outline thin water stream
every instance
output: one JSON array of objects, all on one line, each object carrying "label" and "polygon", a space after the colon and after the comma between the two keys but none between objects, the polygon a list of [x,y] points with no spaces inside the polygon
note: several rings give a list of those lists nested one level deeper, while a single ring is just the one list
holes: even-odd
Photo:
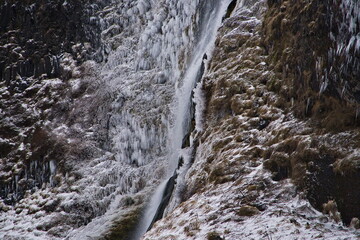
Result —
[{"label": "thin water stream", "polygon": [[170,148],[169,165],[166,177],[157,188],[148,205],[134,239],[139,239],[145,232],[151,228],[154,222],[162,218],[164,210],[169,202],[172,192],[176,183],[177,171],[180,158],[189,159],[189,156],[181,156],[187,153],[182,148],[184,138],[188,137],[191,130],[192,110],[191,112],[192,96],[192,92],[197,82],[202,76],[204,69],[204,59],[211,57],[212,50],[215,42],[217,31],[221,24],[231,0],[222,1],[212,0],[207,0],[199,5],[199,13],[200,17],[197,38],[197,43],[194,49],[190,63],[184,75],[176,85],[176,96],[177,106],[174,110],[175,119],[175,123],[169,138],[171,143]]}]

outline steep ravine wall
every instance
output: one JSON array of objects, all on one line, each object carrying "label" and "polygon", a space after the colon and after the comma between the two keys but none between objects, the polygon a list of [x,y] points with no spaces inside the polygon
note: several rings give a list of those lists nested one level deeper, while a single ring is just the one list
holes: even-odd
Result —
[{"label": "steep ravine wall", "polygon": [[263,40],[264,46],[270,57],[268,61],[271,67],[276,73],[279,81],[271,81],[271,89],[284,97],[286,108],[294,111],[297,117],[312,117],[320,127],[325,128],[330,131],[342,131],[359,125],[357,119],[359,98],[358,82],[360,58],[359,31],[359,3],[350,1],[333,0],[323,1],[268,1],[269,9],[266,14],[263,26],[264,36]]},{"label": "steep ravine wall", "polygon": [[94,59],[100,61],[103,59],[101,48],[101,28],[98,17],[94,14],[106,5],[108,1],[51,1],[17,1],[7,0],[1,2],[0,9],[0,42],[1,46],[0,51],[0,80],[4,81],[10,86],[10,90],[17,92],[23,91],[32,80],[26,80],[31,77],[36,78],[42,77],[53,78],[57,77],[70,78],[70,72],[65,72],[60,66],[60,55],[66,52],[71,54],[76,61],[80,63],[88,59]]},{"label": "steep ravine wall", "polygon": [[[356,105],[353,99],[339,95],[340,84],[355,78],[334,81],[326,80],[328,85],[321,86],[330,67],[323,62],[330,61],[336,67],[342,64],[356,65],[357,57],[350,58],[355,62],[350,62],[340,57],[336,60],[329,58],[329,54],[336,46],[329,33],[338,27],[330,24],[329,19],[338,23],[343,20],[336,3],[327,5],[321,1],[237,1],[244,3],[244,7],[237,6],[229,18],[225,19],[219,31],[213,56],[202,80],[202,93],[205,99],[205,107],[202,120],[203,130],[194,134],[194,141],[199,144],[193,164],[186,175],[186,188],[181,205],[160,221],[145,235],[143,239],[302,239],[331,239],[344,238],[355,239],[357,234],[359,211],[355,203],[359,201],[358,176],[358,161],[359,133],[356,122]],[[328,106],[316,114],[316,105]],[[350,75],[358,75],[354,68],[348,68]],[[351,228],[344,227],[342,220],[347,226],[351,221]]]},{"label": "steep ravine wall", "polygon": [[[360,72],[359,9],[359,2],[337,0],[321,1],[312,1],[269,1],[263,24],[263,44],[269,55],[268,64],[275,73],[277,77],[268,83],[269,89],[279,94],[284,101],[282,108],[287,111],[294,111],[296,117],[309,120],[318,133],[331,135],[335,133],[350,131],[353,136],[357,136],[359,123],[358,116],[359,105],[358,90]],[[355,203],[359,201],[360,172],[357,166],[357,158],[349,156],[347,151],[337,150],[335,146],[321,147],[322,141],[314,145],[318,149],[319,153],[304,156],[303,162],[313,161],[316,166],[311,166],[312,176],[308,177],[305,184],[310,202],[321,211],[323,203],[331,199],[336,201],[344,222],[349,224],[353,217],[360,217],[360,209]],[[355,137],[347,140],[353,145],[355,152],[359,142]],[[344,145],[343,140],[339,140],[339,144]],[[346,161],[339,160],[344,157]]]},{"label": "steep ravine wall", "polygon": [[[199,1],[156,1],[151,0],[123,1],[119,0],[94,2],[63,1],[28,1],[24,2],[4,1],[2,8],[12,10],[1,17],[8,18],[4,23],[4,42],[14,40],[16,45],[4,45],[4,56],[13,51],[25,51],[22,57],[39,58],[37,68],[45,70],[32,75],[31,63],[29,72],[16,74],[18,64],[22,65],[22,58],[5,57],[6,67],[14,70],[16,77],[1,81],[0,115],[1,143],[1,193],[0,238],[11,239],[23,238],[44,239],[128,239],[130,232],[138,222],[144,207],[155,187],[166,174],[169,130],[173,122],[172,109],[176,103],[174,99],[175,85],[188,64],[200,19],[198,8]],[[54,75],[47,66],[47,54],[59,55],[60,73]],[[32,48],[26,44],[32,36],[40,51],[32,56]],[[54,38],[45,38],[47,31],[52,29],[52,24],[58,29],[50,32]],[[22,88],[10,87],[17,82],[23,83]],[[25,11],[25,16],[15,14]],[[28,22],[28,18],[33,17],[34,22]]]},{"label": "steep ravine wall", "polygon": [[[43,121],[51,121],[55,118],[60,117],[64,119],[69,116],[69,104],[66,100],[79,97],[86,89],[86,84],[76,93],[69,91],[70,85],[67,80],[72,77],[79,77],[85,68],[78,68],[76,76],[73,70],[86,60],[102,60],[103,54],[100,35],[101,29],[98,18],[94,13],[106,5],[105,1],[97,6],[96,1],[85,3],[78,1],[52,1],[2,1],[0,8],[0,71],[1,97],[0,104],[1,108],[0,137],[0,157],[2,161],[2,169],[0,195],[7,204],[13,204],[24,196],[26,190],[47,184],[58,185],[51,178],[57,164],[59,171],[64,164],[58,163],[64,157],[64,153],[70,151],[69,147],[65,141],[56,137],[50,130],[43,127]],[[51,81],[40,81],[46,79],[55,79]],[[21,179],[21,185],[17,184]]]},{"label": "steep ravine wall", "polygon": [[[79,191],[71,186],[83,176],[74,166],[79,162],[104,155],[106,136],[103,131],[107,126],[103,122],[99,103],[103,104],[109,98],[99,96],[92,98],[98,86],[93,60],[100,62],[104,56],[98,12],[104,8],[108,2],[58,1],[15,1],[7,0],[0,3],[0,124],[0,175],[1,219],[0,234],[2,239],[27,238],[38,237],[44,239],[44,234],[48,233],[51,239],[60,238],[70,229],[84,225],[97,215],[105,212],[104,208],[83,199],[61,207],[61,194]],[[36,213],[39,221],[32,222]],[[96,133],[92,134],[90,129],[96,129]],[[28,230],[23,226],[30,223]],[[87,133],[81,129],[88,129]]]},{"label": "steep ravine wall", "polygon": [[[189,62],[196,35],[199,16],[196,12],[199,1],[112,0],[93,5],[85,1],[38,1],[7,1],[0,8],[0,27],[1,33],[0,64],[0,156],[0,239],[127,239],[137,224],[151,193],[166,171],[168,135],[174,121],[171,111],[174,106],[174,86]],[[142,239],[199,239],[354,239],[358,237],[360,210],[359,138],[357,108],[359,67],[358,34],[359,30],[358,3],[345,0],[309,1],[233,0],[218,32],[212,59],[208,61],[196,92],[195,128],[188,140],[197,147],[182,183],[180,205],[166,213]],[[21,36],[33,37],[37,47],[47,45],[37,52]],[[61,55],[60,71],[48,60]],[[53,17],[68,20],[65,25],[52,21]],[[48,33],[55,38],[41,38]],[[50,21],[58,30],[51,30]]]}]

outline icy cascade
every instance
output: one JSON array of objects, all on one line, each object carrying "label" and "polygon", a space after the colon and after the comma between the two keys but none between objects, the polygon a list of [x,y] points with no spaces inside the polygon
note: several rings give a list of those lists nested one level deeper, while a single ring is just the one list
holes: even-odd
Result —
[{"label": "icy cascade", "polygon": [[[246,0],[243,7],[235,9],[233,15],[225,21],[220,29],[210,67],[203,80],[208,99],[204,131],[197,149],[195,159],[186,177],[187,188],[185,192],[186,200],[165,218],[161,220],[144,236],[144,240],[184,239],[313,239],[317,237],[325,239],[357,239],[348,229],[330,220],[322,221],[326,217],[312,208],[308,201],[298,195],[298,190],[289,180],[274,181],[269,171],[264,169],[268,153],[273,154],[272,159],[290,159],[289,143],[310,147],[316,135],[312,133],[307,124],[293,118],[292,113],[288,114],[276,106],[279,98],[274,92],[268,90],[265,79],[272,79],[275,75],[267,65],[268,55],[264,50],[261,41],[263,17],[267,1]],[[342,134],[344,139],[348,139],[347,132],[331,136],[335,141],[330,145],[332,150],[338,147]],[[330,135],[320,136],[315,148]],[[302,156],[304,150],[302,146],[298,153]],[[270,120],[266,124],[262,123],[264,118]],[[282,165],[277,165],[276,172]],[[305,151],[311,150],[306,147]]]},{"label": "icy cascade", "polygon": [[107,67],[108,71],[122,64],[128,66],[134,70],[145,71],[155,71],[159,74],[160,82],[164,80],[176,81],[188,60],[187,56],[193,45],[194,33],[198,17],[195,13],[199,1],[182,1],[164,0],[160,1],[142,0],[137,1],[119,2],[103,14],[105,14],[102,24],[107,30],[103,32],[104,37],[110,37],[107,41],[107,52],[117,49],[111,53]]},{"label": "icy cascade", "polygon": [[[167,138],[169,110],[168,106],[173,95],[171,87],[181,74],[181,67],[179,63],[186,62],[186,57],[192,45],[194,28],[196,21],[195,12],[197,1],[182,2],[170,1],[164,2],[140,1],[136,3],[121,3],[117,11],[121,11],[117,17],[128,19],[119,25],[124,31],[109,41],[109,47],[121,38],[122,44],[108,57],[108,62],[104,69],[104,80],[114,95],[111,108],[113,113],[109,114],[109,129],[112,148],[116,151],[116,160],[137,166],[147,165],[153,159],[151,151],[163,152],[167,151]],[[191,22],[194,15],[195,23]],[[113,29],[119,23],[115,22],[114,25]],[[128,23],[132,28],[125,27]]]},{"label": "icy cascade", "polygon": [[[189,63],[196,36],[200,16],[197,12],[199,1],[153,0],[142,0],[128,1],[112,0],[107,7],[98,11],[96,17],[92,17],[90,21],[100,25],[103,30],[101,36],[104,45],[103,52],[105,59],[103,64],[88,62],[83,65],[85,76],[75,75],[68,82],[67,87],[71,93],[80,92],[73,100],[71,95],[62,101],[71,102],[69,118],[66,122],[60,117],[48,123],[56,136],[64,140],[64,144],[73,146],[74,150],[81,152],[79,156],[62,159],[67,168],[65,174],[55,173],[59,185],[54,188],[41,189],[20,203],[24,206],[30,206],[40,213],[35,217],[27,210],[15,215],[17,207],[0,217],[1,238],[5,236],[23,236],[34,239],[96,239],[106,236],[116,224],[129,214],[135,219],[155,187],[165,175],[169,145],[169,130],[174,123],[171,108],[174,101],[175,89],[174,85],[183,74],[183,70]],[[47,202],[52,203],[49,213],[42,210]],[[47,198],[42,202],[42,195]]]},{"label": "icy cascade", "polygon": [[172,162],[171,162],[168,174],[172,174],[174,170],[178,167],[178,161],[181,154],[183,141],[190,129],[191,121],[191,96],[197,80],[198,82],[202,76],[204,69],[202,69],[207,58],[210,58],[212,53],[212,49],[214,45],[217,31],[221,24],[222,20],[230,1],[222,1],[208,0],[201,6],[200,11],[202,14],[200,22],[200,29],[198,37],[198,42],[194,50],[190,64],[183,77],[180,81],[176,90],[177,106],[175,115],[176,117],[172,136],[170,140],[172,143],[171,155]]},{"label": "icy cascade", "polygon": [[[170,165],[168,173],[170,177],[177,169],[178,177],[174,192],[164,214],[172,211],[177,205],[181,203],[182,193],[184,186],[184,178],[188,169],[191,164],[194,151],[195,153],[193,138],[197,131],[201,131],[200,114],[203,99],[201,97],[201,79],[207,67],[207,63],[211,58],[218,30],[226,13],[226,11],[232,1],[210,1],[205,1],[200,10],[203,14],[200,23],[200,30],[198,34],[198,41],[189,66],[180,82],[176,92],[177,100],[176,121],[173,129],[171,150]],[[243,1],[239,1],[238,7],[243,6]],[[188,147],[185,143],[188,142]]]},{"label": "icy cascade", "polygon": [[[107,117],[103,120],[108,130],[108,149],[113,155],[114,159],[98,159],[86,174],[93,183],[84,190],[89,198],[94,198],[104,204],[106,208],[106,214],[99,213],[98,217],[80,231],[75,231],[70,236],[72,240],[86,236],[97,236],[109,227],[112,219],[120,219],[125,210],[124,201],[130,197],[137,203],[137,195],[141,196],[142,201],[146,200],[151,190],[164,176],[169,148],[169,130],[173,124],[171,106],[174,99],[174,85],[183,73],[183,69],[189,62],[188,57],[194,44],[196,28],[199,22],[198,1],[170,1],[138,1],[118,2],[106,9],[100,14],[102,18],[101,24],[105,29],[102,35],[106,44],[106,52],[110,53],[105,64],[101,70],[100,86],[106,86],[98,92],[107,99],[107,106],[102,106]],[[101,179],[99,183],[90,176],[96,176]],[[93,229],[100,224],[104,229]],[[100,194],[97,185],[103,189]]]},{"label": "icy cascade", "polygon": [[[204,69],[204,60],[211,56],[211,51],[214,45],[217,31],[221,24],[222,19],[230,2],[231,1],[213,1],[209,0],[204,2],[199,5],[199,29],[197,35],[197,42],[189,64],[182,78],[177,82],[176,91],[176,99],[177,105],[175,109],[175,124],[171,131],[171,136],[168,138],[171,143],[169,157],[169,167],[167,171],[167,177],[160,185],[153,196],[148,206],[138,231],[139,236],[143,234],[152,224],[155,221],[162,217],[164,210],[170,199],[170,195],[174,186],[177,175],[176,170],[178,167],[180,158],[184,160],[188,163],[190,156],[185,155],[190,152],[183,149],[183,143],[185,138],[189,138],[189,133],[191,131],[191,123],[193,116],[191,107],[192,101],[191,96],[196,83],[202,76]],[[173,204],[173,208],[179,201],[175,200],[176,204]]]}]

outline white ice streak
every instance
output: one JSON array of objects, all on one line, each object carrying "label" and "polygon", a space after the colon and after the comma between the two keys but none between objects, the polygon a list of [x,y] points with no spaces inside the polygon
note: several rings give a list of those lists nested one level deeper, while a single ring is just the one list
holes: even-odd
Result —
[{"label": "white ice streak", "polygon": [[[174,97],[174,84],[182,74],[183,69],[188,63],[188,55],[192,48],[195,37],[193,32],[199,17],[195,14],[198,1],[179,1],[171,0],[165,1],[139,0],[141,1],[120,2],[104,10],[101,23],[104,29],[102,36],[107,43],[106,50],[111,53],[107,58],[107,62],[101,70],[102,77],[101,81],[105,90],[112,100],[110,111],[108,115],[108,126],[110,149],[114,154],[114,161],[104,160],[108,164],[105,168],[101,167],[102,161],[93,167],[97,172],[89,172],[90,168],[84,168],[81,172],[88,172],[85,176],[98,176],[103,183],[101,187],[109,187],[105,194],[100,195],[95,179],[88,177],[90,185],[83,190],[86,196],[111,202],[104,215],[100,216],[79,232],[75,231],[69,235],[69,239],[88,238],[85,236],[97,236],[108,228],[119,210],[112,206],[117,206],[117,199],[126,194],[133,194],[141,190],[142,183],[136,184],[142,179],[147,179],[146,184],[151,187],[159,176],[155,173],[165,165],[169,148],[168,134],[172,123],[172,116],[170,112],[170,105]],[[155,194],[152,202],[158,203],[163,188],[158,188],[159,194]],[[102,227],[93,230],[94,223]],[[157,209],[150,207],[151,215]]]},{"label": "white ice streak", "polygon": [[199,27],[201,28],[199,41],[194,50],[195,50],[188,68],[186,71],[184,76],[178,84],[176,91],[177,106],[175,116],[175,123],[171,140],[172,146],[172,151],[171,149],[172,156],[171,158],[173,162],[170,164],[169,173],[171,175],[178,165],[178,161],[179,153],[181,149],[182,141],[186,133],[188,123],[190,116],[190,108],[192,92],[195,86],[198,75],[204,60],[203,58],[206,53],[209,58],[211,56],[215,41],[218,28],[219,28],[228,5],[231,1],[223,1],[214,3],[211,1],[205,4],[205,9],[202,10],[210,15],[204,18],[204,25]]},{"label": "white ice streak", "polygon": [[[175,120],[169,139],[170,143],[169,158],[169,167],[167,171],[167,177],[160,185],[155,192],[149,204],[148,204],[146,213],[138,231],[139,231],[141,236],[147,229],[151,223],[155,213],[160,203],[168,180],[174,173],[178,166],[178,161],[181,155],[182,142],[187,132],[189,131],[188,126],[191,119],[190,113],[191,109],[191,96],[201,69],[204,63],[203,56],[206,54],[211,55],[211,51],[214,45],[217,31],[221,24],[222,17],[223,17],[230,1],[223,1],[214,3],[208,0],[200,10],[199,8],[197,15],[203,15],[200,23],[197,27],[199,32],[199,37],[194,49],[194,52],[182,78],[177,82],[176,95],[177,106],[174,110]],[[180,18],[174,18],[169,21],[175,25],[175,31],[181,29],[182,23]],[[179,43],[171,31],[168,36],[172,46],[178,47]],[[174,55],[170,57],[170,65],[176,66],[178,65],[171,60],[178,57]],[[179,202],[177,198],[173,199],[172,208],[176,206]],[[182,33],[183,41],[187,43],[186,38]],[[155,33],[156,29],[151,29],[149,33]],[[181,9],[182,5],[178,4],[177,9]],[[178,186],[182,179],[178,178]],[[148,41],[149,34],[144,38]],[[169,49],[165,46],[166,51],[169,52]],[[169,64],[165,59],[164,63]],[[175,11],[172,15],[176,16]],[[164,27],[163,31],[168,30]],[[185,12],[190,11],[187,8]],[[182,158],[188,158],[188,155]],[[176,78],[179,76],[175,74]]]}]

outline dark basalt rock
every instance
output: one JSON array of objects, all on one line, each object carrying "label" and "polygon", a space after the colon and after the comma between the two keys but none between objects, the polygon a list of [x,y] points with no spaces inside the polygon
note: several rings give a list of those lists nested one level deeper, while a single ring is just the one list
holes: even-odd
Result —
[{"label": "dark basalt rock", "polygon": [[[25,1],[21,1],[7,0],[0,5],[0,81],[5,80],[8,86],[13,81],[18,81],[18,77],[25,79],[33,76],[37,78],[44,74],[49,78],[62,77],[59,60],[59,56],[65,52],[71,53],[74,59],[79,63],[87,59],[102,60],[102,57],[96,56],[97,50],[101,47],[100,36],[100,26],[94,18],[90,19],[106,1],[77,1],[73,0],[67,1],[62,0],[48,1],[37,1],[33,0]],[[19,88],[11,87],[12,91],[19,92],[23,91],[25,86]],[[84,43],[90,43],[91,48],[85,48]],[[72,46],[76,44],[80,44],[77,50]]]},{"label": "dark basalt rock", "polygon": [[159,205],[155,215],[150,225],[147,230],[149,231],[152,227],[154,223],[162,218],[165,210],[170,200],[173,190],[175,186],[177,175],[176,171],[173,176],[169,178],[165,187],[165,188],[162,199]]},{"label": "dark basalt rock", "polygon": [[[50,134],[51,130],[43,128],[42,120],[52,120],[54,114],[58,114],[65,118],[69,111],[69,107],[61,104],[61,100],[65,101],[68,86],[66,80],[71,77],[71,73],[61,68],[61,58],[64,54],[69,55],[79,64],[90,59],[100,62],[103,58],[99,19],[96,14],[107,5],[109,1],[92,0],[88,1],[82,0],[28,0],[24,1],[6,0],[0,2],[0,89],[0,139],[6,139],[0,143],[0,198],[8,204],[14,204],[23,197],[26,191],[40,188],[51,181],[50,161],[57,166],[57,171],[62,172],[60,160],[64,158],[65,146],[63,142]],[[64,81],[60,84],[44,87],[42,79],[60,78]],[[26,146],[24,150],[19,150],[20,142]],[[37,114],[32,113],[31,107],[36,109]],[[53,186],[57,182],[52,181]],[[20,136],[21,131],[24,135]],[[17,168],[13,169],[16,164]]]},{"label": "dark basalt rock", "polygon": [[260,119],[258,129],[261,130],[265,129],[270,123],[270,120],[266,119]]},{"label": "dark basalt rock", "polygon": [[237,0],[232,0],[228,7],[226,14],[223,19],[224,21],[224,19],[229,18],[236,6],[237,2]]},{"label": "dark basalt rock", "polygon": [[355,217],[359,218],[360,214],[360,208],[359,204],[360,194],[360,174],[358,170],[350,174],[344,175],[336,174],[336,188],[334,193],[339,212],[341,213],[341,218],[346,224],[350,224],[351,220]]}]

